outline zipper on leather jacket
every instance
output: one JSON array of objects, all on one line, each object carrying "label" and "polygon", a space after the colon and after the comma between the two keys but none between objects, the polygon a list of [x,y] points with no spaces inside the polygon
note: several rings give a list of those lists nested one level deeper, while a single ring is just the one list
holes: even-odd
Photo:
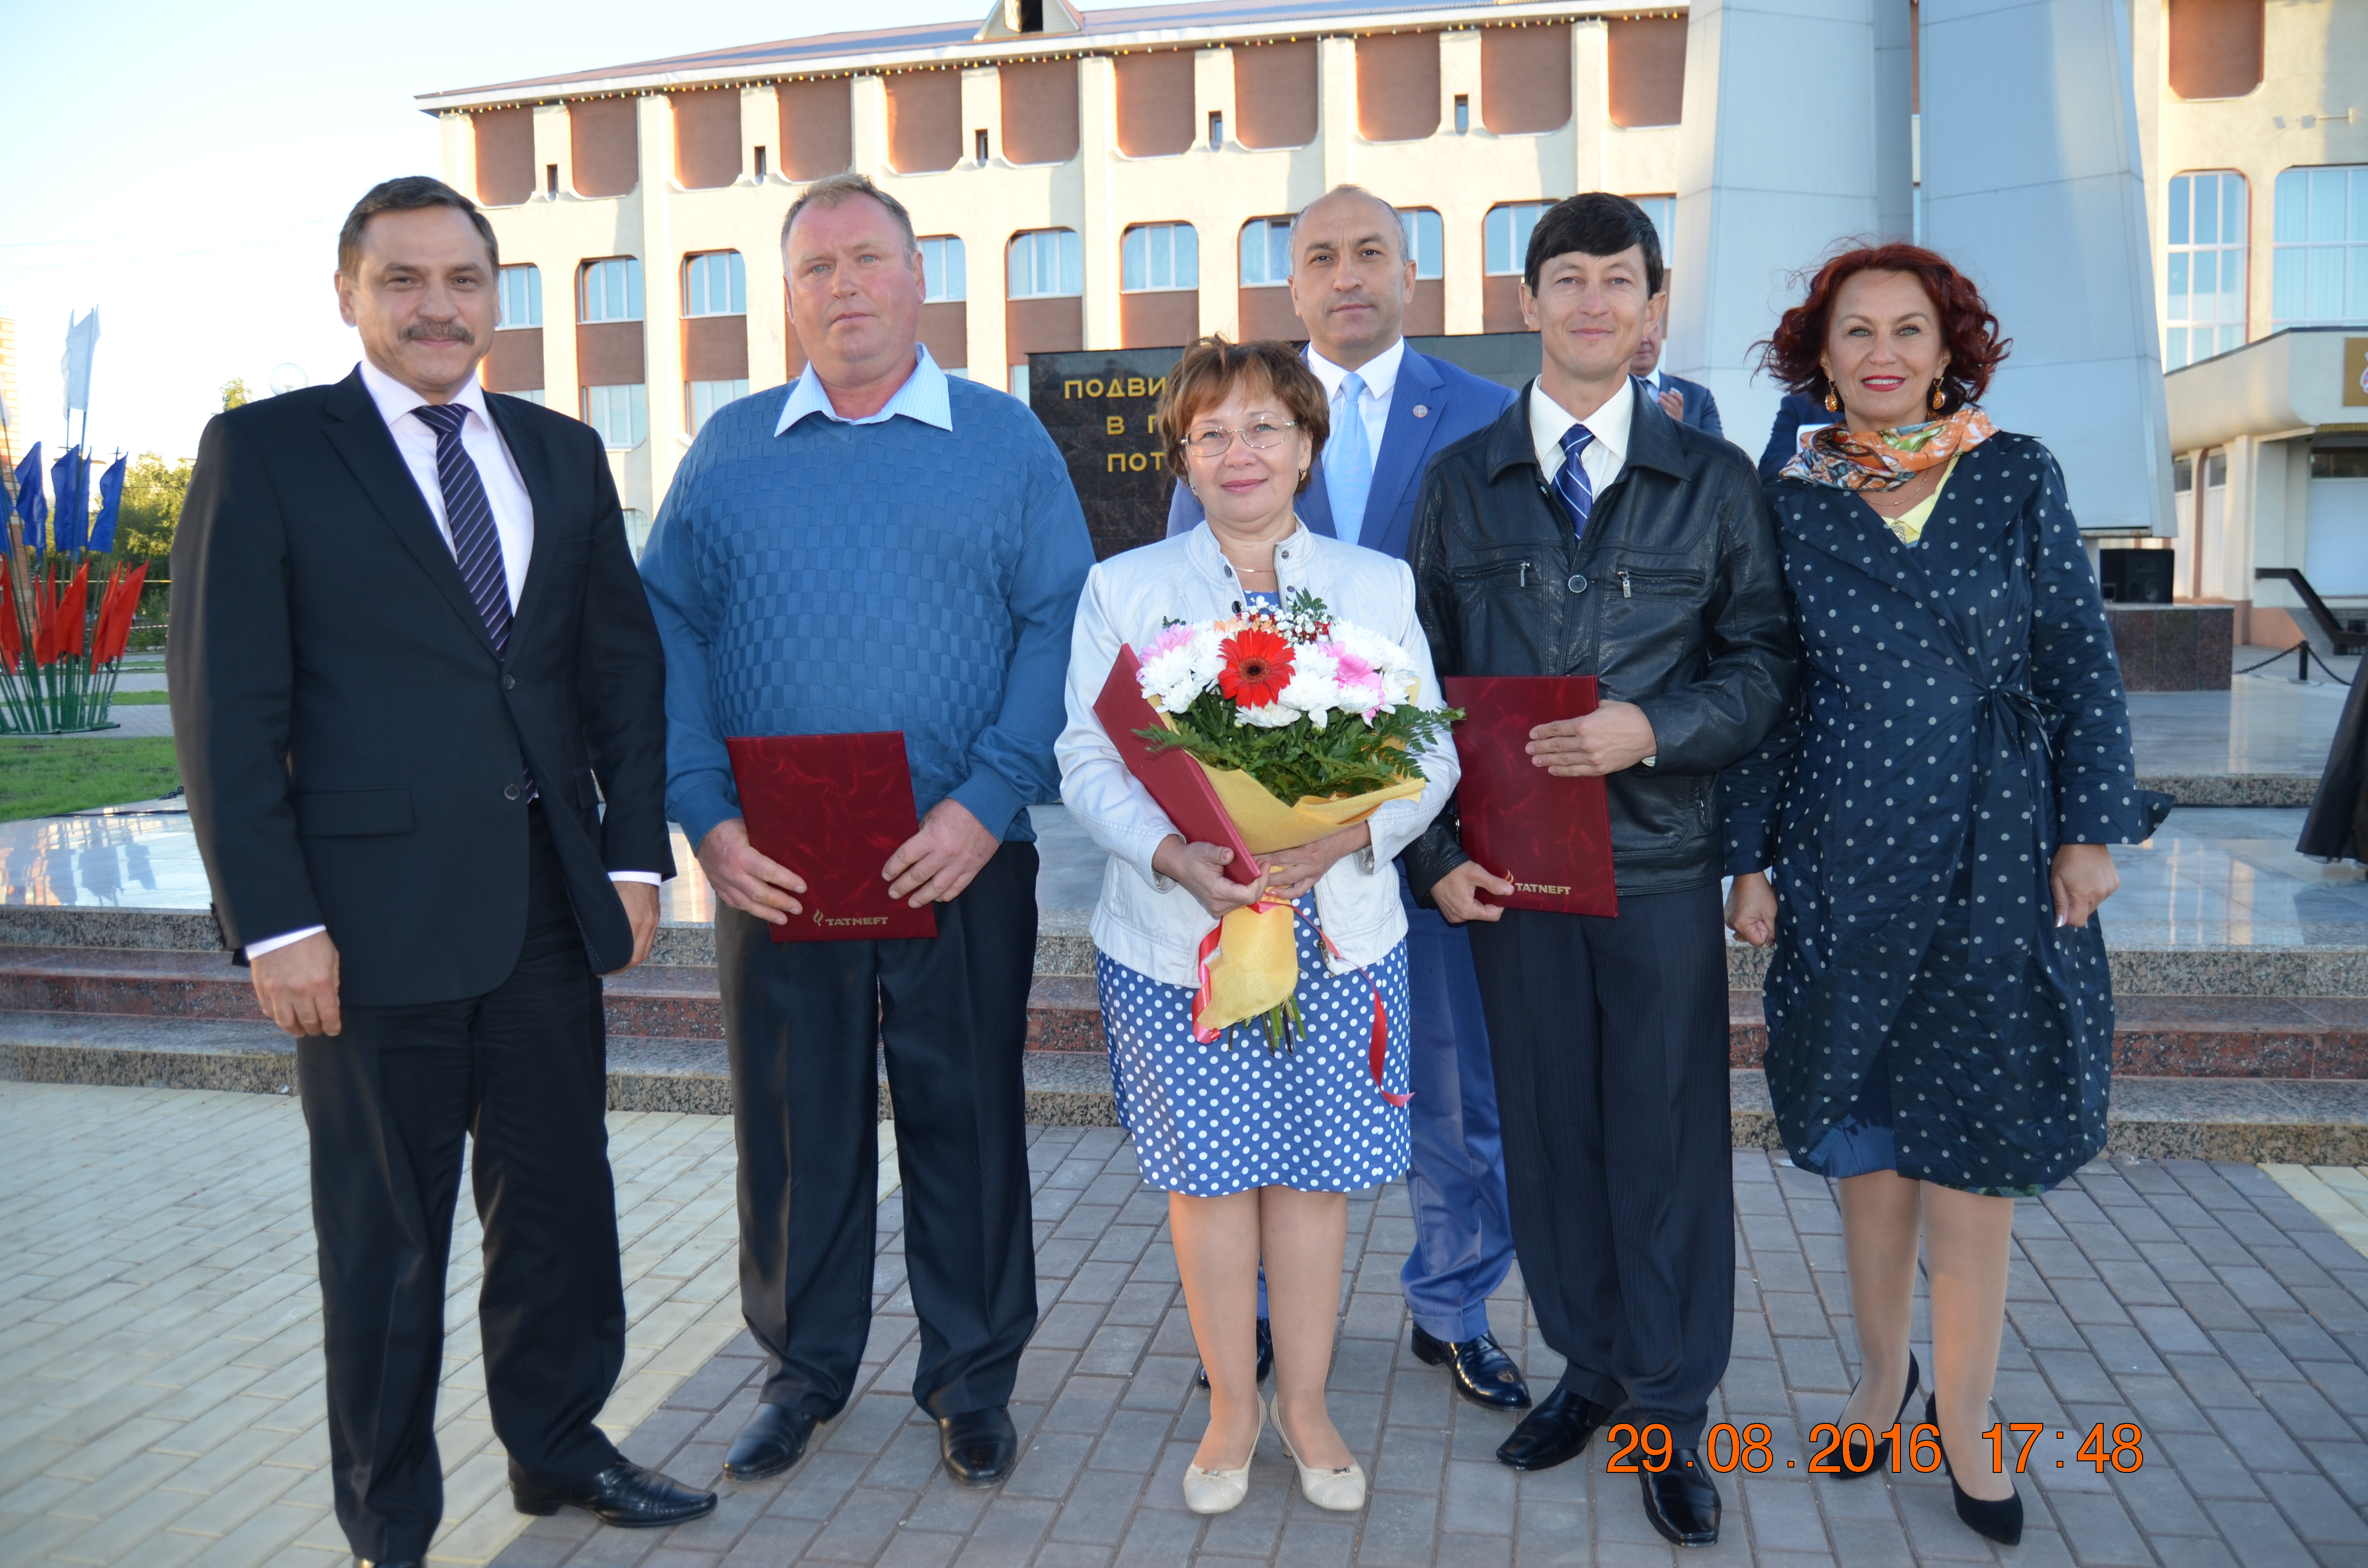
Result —
[{"label": "zipper on leather jacket", "polygon": [[1615,573],[1621,583],[1623,598],[1633,597],[1632,575],[1629,569],[1620,567]]}]

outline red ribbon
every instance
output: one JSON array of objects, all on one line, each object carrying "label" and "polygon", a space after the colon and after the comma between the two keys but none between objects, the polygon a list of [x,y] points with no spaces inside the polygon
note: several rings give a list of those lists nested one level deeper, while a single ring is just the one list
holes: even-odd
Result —
[{"label": "red ribbon", "polygon": [[[1402,1108],[1411,1102],[1412,1093],[1395,1094],[1383,1087],[1388,1034],[1385,1006],[1378,985],[1367,969],[1360,965],[1357,971],[1367,980],[1372,994],[1372,1018],[1368,1054],[1369,1074],[1378,1094],[1391,1106]],[[1224,1030],[1202,1028],[1197,1020],[1212,1002],[1210,963],[1219,946],[1222,933],[1222,921],[1200,940],[1197,956],[1198,986],[1191,1014],[1191,1033],[1197,1043],[1210,1044],[1221,1040]],[[1322,926],[1292,903],[1261,901],[1247,907],[1253,915],[1276,907],[1290,909],[1297,917],[1307,922],[1332,958],[1340,960],[1340,952]]]}]

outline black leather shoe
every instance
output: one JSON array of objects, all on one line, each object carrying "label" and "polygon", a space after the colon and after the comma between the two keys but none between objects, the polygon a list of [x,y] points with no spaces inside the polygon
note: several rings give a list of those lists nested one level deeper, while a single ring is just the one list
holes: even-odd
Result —
[{"label": "black leather shoe", "polygon": [[1612,1413],[1610,1409],[1559,1387],[1527,1415],[1497,1451],[1500,1462],[1519,1471],[1539,1471],[1561,1464],[1578,1454]]},{"label": "black leather shoe", "polygon": [[623,1528],[652,1528],[670,1526],[704,1517],[717,1506],[717,1494],[687,1488],[664,1475],[620,1459],[586,1482],[569,1486],[550,1486],[526,1479],[514,1468],[509,1478],[515,1506],[520,1513],[541,1516],[553,1515],[564,1505],[585,1509],[604,1524]]},{"label": "black leather shoe", "polygon": [[778,1474],[799,1461],[820,1419],[813,1414],[780,1404],[761,1403],[730,1447],[723,1463],[724,1474],[736,1481],[752,1481]]},{"label": "black leather shoe", "polygon": [[[1893,1468],[1896,1474],[1899,1459],[1897,1440],[1887,1435],[1887,1429],[1878,1447],[1869,1448],[1846,1439],[1841,1460],[1841,1478],[1852,1478],[1871,1473],[1879,1466]],[[1895,1425],[1903,1423],[1909,1403],[1920,1381],[1920,1369],[1911,1350],[1907,1388],[1895,1416]]]},{"label": "black leather shoe", "polygon": [[1672,1454],[1668,1466],[1658,1473],[1645,1469],[1640,1475],[1646,1517],[1660,1536],[1674,1544],[1686,1547],[1709,1546],[1717,1543],[1722,1510],[1721,1496],[1696,1451],[1681,1450]]},{"label": "black leather shoe", "polygon": [[[2019,1544],[2024,1522],[2024,1507],[2018,1491],[2002,1500],[1984,1500],[1972,1497],[1955,1482],[1952,1466],[1942,1445],[1941,1457],[1950,1480],[1954,1508],[1962,1523],[1986,1538],[2009,1547]],[[1938,1433],[1937,1393],[1928,1396],[1924,1422]]]},{"label": "black leather shoe", "polygon": [[[1257,1355],[1256,1376],[1258,1382],[1264,1383],[1271,1374],[1273,1364],[1273,1346],[1269,1319],[1262,1317],[1257,1320]],[[1211,1387],[1205,1365],[1196,1368],[1195,1385],[1204,1391]]]},{"label": "black leather shoe", "polygon": [[397,1560],[369,1560],[357,1557],[355,1561],[359,1568],[423,1568],[420,1560],[414,1559]]},{"label": "black leather shoe", "polygon": [[1531,1395],[1516,1364],[1488,1332],[1462,1342],[1444,1341],[1429,1335],[1417,1325],[1413,1328],[1411,1347],[1417,1359],[1429,1366],[1447,1365],[1458,1392],[1468,1400],[1492,1409],[1519,1409],[1530,1406]]},{"label": "black leather shoe", "polygon": [[948,1472],[958,1483],[975,1488],[993,1486],[1007,1478],[1016,1463],[1019,1452],[1018,1434],[1006,1407],[958,1414],[939,1420],[941,1458]]}]

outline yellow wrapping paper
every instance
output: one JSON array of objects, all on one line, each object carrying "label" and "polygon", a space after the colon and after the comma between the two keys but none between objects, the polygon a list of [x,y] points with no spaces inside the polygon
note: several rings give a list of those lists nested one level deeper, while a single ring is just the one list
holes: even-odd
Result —
[{"label": "yellow wrapping paper", "polygon": [[[1287,904],[1270,904],[1262,910],[1238,909],[1223,917],[1219,949],[1208,966],[1209,1003],[1193,1020],[1197,1028],[1209,1032],[1268,1013],[1295,993],[1299,978],[1294,914]],[[1420,796],[1426,782],[1417,776],[1382,790],[1330,800],[1305,797],[1294,805],[1284,803],[1245,772],[1209,767],[1196,759],[1243,838],[1254,852],[1263,855],[1302,846],[1363,821],[1387,801]]]}]

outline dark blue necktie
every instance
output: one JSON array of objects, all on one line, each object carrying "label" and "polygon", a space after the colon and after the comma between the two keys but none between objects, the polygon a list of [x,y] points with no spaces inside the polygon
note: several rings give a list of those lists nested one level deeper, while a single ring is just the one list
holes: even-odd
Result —
[{"label": "dark blue necktie", "polygon": [[477,469],[462,444],[461,433],[469,410],[460,403],[418,406],[413,413],[436,432],[438,473],[450,535],[459,569],[497,654],[505,652],[512,618],[505,563],[494,516]]},{"label": "dark blue necktie", "polygon": [[[512,619],[505,562],[493,513],[477,469],[462,444],[461,433],[469,410],[459,403],[417,406],[413,412],[436,433],[438,475],[457,565],[497,655],[505,653]],[[522,768],[521,781],[526,800],[534,800],[538,793],[530,770]]]},{"label": "dark blue necktie", "polygon": [[1564,432],[1560,442],[1565,458],[1552,488],[1574,524],[1575,533],[1582,538],[1594,501],[1594,494],[1580,460],[1582,452],[1594,437],[1583,424],[1574,424]]}]

